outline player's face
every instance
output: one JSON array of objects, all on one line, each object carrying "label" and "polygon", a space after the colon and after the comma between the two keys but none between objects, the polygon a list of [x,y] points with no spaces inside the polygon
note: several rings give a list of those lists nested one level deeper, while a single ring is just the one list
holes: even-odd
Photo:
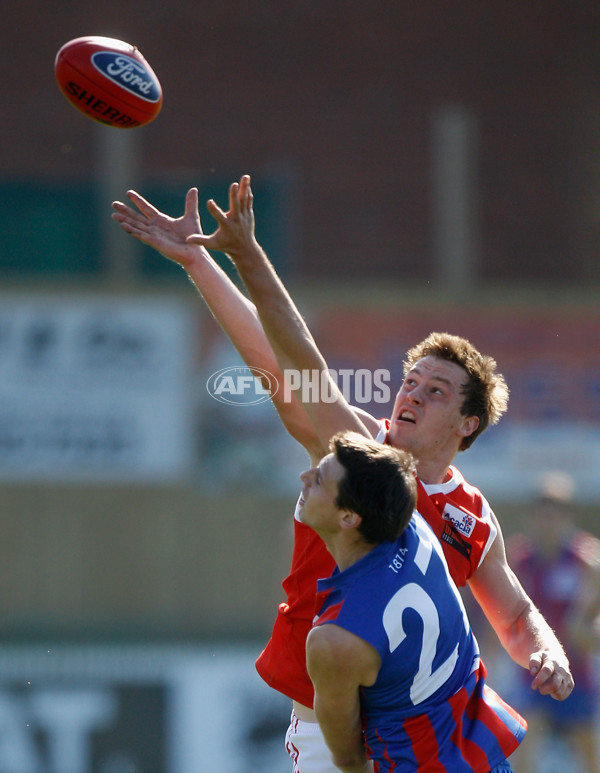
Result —
[{"label": "player's face", "polygon": [[318,466],[305,471],[300,477],[304,485],[301,496],[299,517],[302,522],[310,526],[321,534],[335,530],[340,512],[336,504],[339,482],[345,474],[344,468],[332,452],[321,460]]},{"label": "player's face", "polygon": [[390,443],[394,446],[411,452],[417,460],[418,466],[435,458],[454,457],[465,434],[470,434],[478,425],[476,417],[465,417],[460,413],[464,398],[462,390],[468,379],[467,373],[457,364],[428,355],[416,363],[406,376],[397,395],[392,413],[389,436]]}]

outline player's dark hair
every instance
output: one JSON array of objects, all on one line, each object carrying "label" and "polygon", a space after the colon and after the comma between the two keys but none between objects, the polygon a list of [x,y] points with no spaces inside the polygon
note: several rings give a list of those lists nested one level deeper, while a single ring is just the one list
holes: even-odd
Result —
[{"label": "player's dark hair", "polygon": [[415,506],[417,492],[414,459],[408,452],[381,444],[354,432],[341,432],[331,439],[330,448],[346,471],[339,483],[336,504],[339,509],[351,511],[362,517],[358,531],[369,544],[377,544],[385,540],[393,541],[402,533],[408,524]]},{"label": "player's dark hair", "polygon": [[430,356],[455,363],[465,370],[468,379],[462,390],[464,397],[461,412],[463,416],[477,416],[479,420],[478,428],[470,435],[462,439],[460,450],[465,450],[470,447],[476,438],[490,425],[496,424],[507,409],[509,392],[505,379],[497,370],[497,362],[491,357],[480,353],[467,339],[447,333],[433,332],[423,341],[408,351],[404,366],[405,376],[416,363],[425,357]]}]

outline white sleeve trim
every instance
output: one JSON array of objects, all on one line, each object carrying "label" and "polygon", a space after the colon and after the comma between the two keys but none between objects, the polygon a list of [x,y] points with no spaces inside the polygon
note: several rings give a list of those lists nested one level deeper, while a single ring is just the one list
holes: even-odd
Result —
[{"label": "white sleeve trim", "polygon": [[482,504],[481,519],[489,525],[490,531],[488,538],[482,552],[478,567],[479,568],[490,549],[497,535],[497,528],[491,516],[491,509],[489,504],[486,499],[482,495]]},{"label": "white sleeve trim", "polygon": [[379,424],[380,426],[379,430],[375,438],[376,442],[385,443],[387,436],[388,431],[384,420],[380,420]]}]

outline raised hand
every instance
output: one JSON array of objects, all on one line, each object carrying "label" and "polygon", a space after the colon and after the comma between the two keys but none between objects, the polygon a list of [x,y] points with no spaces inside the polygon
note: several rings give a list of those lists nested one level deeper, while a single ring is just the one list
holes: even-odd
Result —
[{"label": "raised hand", "polygon": [[250,185],[250,175],[243,175],[239,182],[231,185],[229,191],[229,210],[225,213],[212,199],[207,202],[207,209],[217,222],[218,226],[217,230],[209,235],[205,235],[200,232],[187,237],[188,243],[199,245],[211,250],[217,250],[227,254],[234,259],[243,254],[249,249],[257,249],[254,232],[253,196]]},{"label": "raised hand", "polygon": [[111,217],[118,222],[125,231],[140,241],[156,250],[169,259],[179,264],[187,270],[204,255],[200,246],[185,240],[190,234],[202,234],[202,228],[198,210],[198,188],[192,188],[186,193],[184,214],[178,218],[173,218],[161,212],[135,191],[128,191],[127,196],[137,209],[132,208],[117,200],[112,204],[114,211]]}]

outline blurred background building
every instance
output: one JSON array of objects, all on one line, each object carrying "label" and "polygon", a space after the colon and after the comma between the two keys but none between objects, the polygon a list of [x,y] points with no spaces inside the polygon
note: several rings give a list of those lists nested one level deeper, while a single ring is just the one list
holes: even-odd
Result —
[{"label": "blurred background building", "polygon": [[[510,534],[527,518],[536,475],[547,469],[563,468],[575,481],[574,513],[581,526],[598,535],[600,426],[600,50],[597,44],[600,7],[590,0],[443,2],[235,2],[48,2],[4,3],[0,53],[5,105],[0,126],[0,491],[0,773],[155,773],[209,769],[216,754],[222,772],[245,770],[239,758],[223,761],[218,729],[231,721],[224,708],[206,712],[206,703],[234,694],[257,722],[244,730],[243,758],[273,771],[290,767],[280,747],[288,710],[254,677],[252,662],[269,635],[291,549],[289,520],[303,455],[283,433],[269,404],[229,405],[215,401],[205,387],[211,373],[240,363],[181,270],[125,236],[110,218],[110,202],[132,187],[175,216],[191,184],[224,205],[229,182],[252,173],[259,238],[302,308],[332,368],[387,370],[392,401],[407,348],[435,328],[464,335],[495,357],[511,388],[510,414],[458,461],[468,478],[483,489]],[[53,58],[65,41],[90,33],[122,39],[138,46],[157,74],[165,91],[162,113],[147,127],[123,132],[96,124],[69,106],[54,83]],[[147,713],[148,739],[134,725],[139,704]],[[390,404],[366,405],[383,417]]]}]

